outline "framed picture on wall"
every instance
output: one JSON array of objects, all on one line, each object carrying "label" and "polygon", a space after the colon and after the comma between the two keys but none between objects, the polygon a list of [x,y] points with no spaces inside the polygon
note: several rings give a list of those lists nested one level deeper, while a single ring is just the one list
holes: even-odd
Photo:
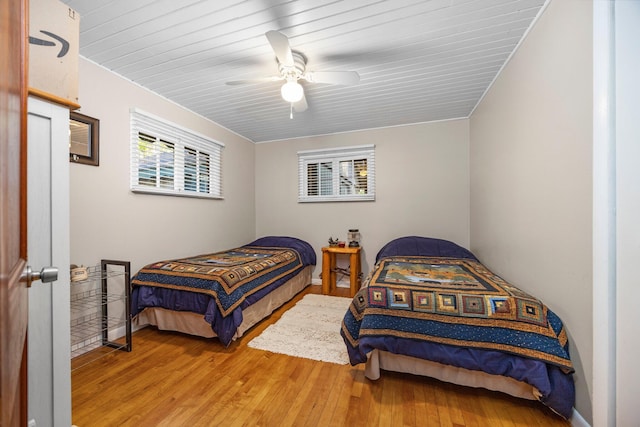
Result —
[{"label": "framed picture on wall", "polygon": [[99,120],[73,111],[70,114],[70,140],[69,144],[70,156],[70,161],[76,163],[99,166]]}]

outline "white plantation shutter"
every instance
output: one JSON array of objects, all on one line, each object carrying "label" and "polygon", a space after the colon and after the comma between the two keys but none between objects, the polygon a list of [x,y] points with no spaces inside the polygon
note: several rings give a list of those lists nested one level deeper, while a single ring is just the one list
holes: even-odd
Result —
[{"label": "white plantation shutter", "polygon": [[362,146],[346,147],[335,149],[298,151],[299,192],[298,197],[299,202],[354,201],[368,201],[375,200],[375,145],[364,145]]},{"label": "white plantation shutter", "polygon": [[197,197],[222,198],[222,189],[221,156],[223,144],[160,118],[133,108],[130,114],[131,166],[130,187],[132,191],[148,193]]}]

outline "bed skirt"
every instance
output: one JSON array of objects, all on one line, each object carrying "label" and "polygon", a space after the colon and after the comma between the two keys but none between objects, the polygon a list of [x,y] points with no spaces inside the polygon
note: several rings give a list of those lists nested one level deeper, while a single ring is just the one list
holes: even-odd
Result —
[{"label": "bed skirt", "polygon": [[[242,311],[243,320],[232,340],[239,338],[250,328],[260,321],[267,317],[275,310],[290,300],[298,293],[311,283],[314,265],[305,267],[294,277],[258,301]],[[209,323],[205,322],[203,314],[185,311],[175,311],[157,307],[148,307],[133,318],[134,324],[138,327],[152,325],[161,330],[170,330],[207,338],[217,337]]]},{"label": "bed skirt", "polygon": [[502,392],[513,396],[530,400],[538,400],[541,395],[537,389],[526,383],[518,381],[512,378],[499,375],[493,375],[480,371],[470,370],[453,366],[403,355],[396,354],[376,349],[369,353],[365,368],[365,375],[368,379],[375,380],[379,379],[381,370],[406,373],[434,378],[441,381],[470,387],[483,388],[494,391]]}]

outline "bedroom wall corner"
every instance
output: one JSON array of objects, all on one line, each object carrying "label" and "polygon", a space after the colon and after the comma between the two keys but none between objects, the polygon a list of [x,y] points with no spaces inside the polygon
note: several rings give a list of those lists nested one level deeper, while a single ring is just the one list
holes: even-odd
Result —
[{"label": "bedroom wall corner", "polygon": [[470,118],[471,250],[497,274],[540,299],[563,319],[569,335],[572,358],[576,369],[576,410],[590,423],[592,418],[592,365],[593,351],[592,318],[592,98],[592,4],[581,0],[552,0]]}]

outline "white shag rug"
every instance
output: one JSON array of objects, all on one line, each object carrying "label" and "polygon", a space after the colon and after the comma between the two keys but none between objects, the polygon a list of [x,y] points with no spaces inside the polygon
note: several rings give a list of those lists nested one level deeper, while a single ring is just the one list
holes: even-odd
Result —
[{"label": "white shag rug", "polygon": [[345,344],[340,334],[342,320],[352,300],[348,298],[313,294],[307,294],[293,307],[284,313],[276,323],[268,327],[257,337],[248,343],[248,347],[299,357],[339,364],[348,364],[349,362]]}]

